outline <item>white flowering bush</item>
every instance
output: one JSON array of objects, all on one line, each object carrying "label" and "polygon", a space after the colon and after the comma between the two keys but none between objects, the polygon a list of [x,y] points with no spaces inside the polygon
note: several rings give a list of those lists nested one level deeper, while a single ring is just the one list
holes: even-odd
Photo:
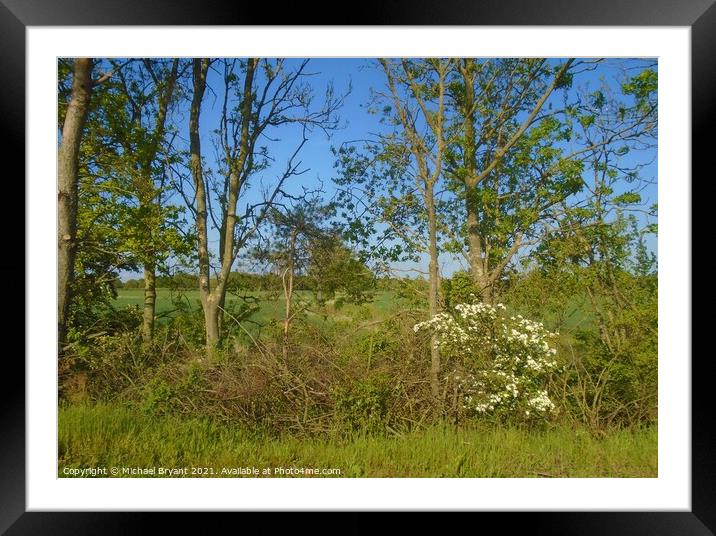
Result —
[{"label": "white flowering bush", "polygon": [[556,350],[550,343],[558,334],[547,331],[541,323],[532,321],[521,316],[508,316],[504,304],[467,303],[456,305],[454,314],[444,312],[414,326],[416,332],[427,331],[435,336],[434,342],[445,358],[459,365],[453,376],[462,389],[464,409],[473,414],[503,416],[530,420],[543,418],[555,412],[555,406],[549,396],[546,388],[550,375],[557,370],[558,366],[555,360]]}]

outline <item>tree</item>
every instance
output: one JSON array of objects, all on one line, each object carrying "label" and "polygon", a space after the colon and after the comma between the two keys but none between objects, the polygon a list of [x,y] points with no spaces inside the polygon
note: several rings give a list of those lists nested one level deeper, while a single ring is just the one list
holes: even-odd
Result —
[{"label": "tree", "polygon": [[[125,196],[114,189],[117,184],[116,177],[104,173],[106,168],[100,166],[97,157],[99,148],[103,146],[103,139],[98,131],[101,127],[98,109],[90,111],[80,154],[76,241],[78,246],[74,264],[75,276],[72,285],[72,302],[69,309],[68,324],[68,342],[80,340],[88,335],[103,331],[103,322],[99,321],[102,317],[110,318],[114,313],[112,302],[116,297],[116,283],[119,270],[135,271],[138,266],[135,258],[127,249],[126,223],[130,218],[131,207],[126,204]],[[104,91],[96,91],[92,101],[98,104],[107,104],[107,96]]]},{"label": "tree", "polygon": [[[553,176],[553,170],[540,174],[524,172],[540,156],[553,165],[558,153],[553,150],[554,135],[559,129],[552,113],[540,114],[551,93],[568,84],[573,58],[552,69],[545,59],[493,59],[482,61],[464,57],[457,62],[458,77],[452,85],[454,101],[460,117],[459,127],[462,133],[452,151],[451,176],[460,186],[459,196],[463,201],[469,265],[473,280],[485,301],[491,302],[495,283],[511,259],[519,249],[531,222],[551,201],[533,193],[555,189],[546,184]],[[569,182],[570,177],[566,177],[565,196],[572,192]],[[514,150],[520,155],[511,155]]]},{"label": "tree", "polygon": [[[585,423],[597,428],[617,422],[632,424],[656,419],[658,319],[656,257],[646,249],[645,238],[656,233],[657,204],[646,205],[640,192],[650,179],[647,175],[649,162],[634,157],[631,151],[655,142],[657,107],[657,79],[655,70],[646,68],[622,81],[622,93],[633,97],[631,107],[623,107],[620,102],[609,97],[603,88],[591,93],[590,106],[598,108],[600,113],[587,116],[595,117],[584,134],[589,147],[585,175],[585,194],[582,199],[563,204],[561,220],[535,252],[536,264],[549,280],[587,297],[587,305],[595,324],[576,331],[577,357],[571,367],[572,383],[571,399]],[[623,121],[635,121],[642,125],[640,135],[617,145],[603,142],[610,139]]]},{"label": "tree", "polygon": [[[387,93],[376,92],[377,104],[382,107],[382,112],[394,130],[365,142],[363,154],[359,154],[353,146],[343,147],[338,153],[341,176],[337,180],[338,184],[345,187],[342,194],[343,204],[351,209],[358,203],[362,212],[369,215],[367,223],[361,216],[349,223],[349,231],[354,238],[362,238],[367,247],[369,236],[376,234],[376,224],[385,226],[381,237],[373,247],[381,256],[395,261],[402,256],[405,247],[409,255],[416,253],[427,254],[429,261],[428,277],[429,281],[428,304],[430,317],[437,315],[439,308],[439,248],[438,244],[439,210],[439,183],[442,179],[445,154],[448,143],[448,124],[446,116],[448,74],[451,69],[451,60],[439,59],[411,60],[405,59],[397,61],[381,59],[379,63],[386,79]],[[431,359],[430,378],[432,394],[438,401],[439,389],[440,355],[434,340],[431,344]],[[402,239],[402,244],[388,245],[393,238]]]},{"label": "tree", "polygon": [[[210,350],[218,344],[221,336],[221,321],[228,277],[237,257],[266,221],[272,207],[286,195],[284,188],[289,179],[305,172],[298,157],[312,130],[316,128],[326,133],[339,126],[335,114],[342,101],[333,95],[332,87],[328,86],[322,105],[314,108],[311,87],[301,82],[309,75],[306,71],[307,59],[292,69],[285,60],[250,58],[246,60],[227,59],[217,62],[222,66],[223,90],[220,124],[215,130],[220,164],[217,171],[221,178],[213,183],[203,168],[199,131],[199,121],[203,96],[207,86],[207,75],[211,61],[207,59],[193,59],[194,92],[191,106],[189,131],[190,137],[191,169],[195,193],[192,209],[196,218],[201,299],[205,317],[207,346]],[[270,186],[266,186],[260,201],[245,200],[252,180],[259,172],[269,167],[268,147],[259,145],[261,139],[277,140],[268,135],[272,129],[296,126],[299,134],[284,168]],[[213,288],[210,279],[210,254],[208,244],[208,225],[209,217],[219,233],[218,267]],[[243,214],[237,213],[243,200]],[[215,202],[210,206],[212,195]],[[218,211],[210,210],[215,205]]]},{"label": "tree", "polygon": [[271,230],[263,245],[254,250],[253,256],[263,263],[274,267],[280,278],[284,299],[283,338],[283,357],[288,356],[290,326],[296,317],[310,308],[310,300],[295,297],[299,279],[304,290],[313,290],[317,304],[323,306],[327,298],[333,298],[338,291],[344,293],[341,300],[351,303],[363,303],[372,297],[370,291],[374,286],[374,275],[343,243],[340,234],[331,221],[335,211],[333,203],[323,204],[315,191],[314,196],[297,200],[289,207],[277,206],[272,209],[268,219]]},{"label": "tree", "polygon": [[[454,227],[463,230],[453,244],[455,252],[462,252],[466,246],[468,263],[475,284],[485,301],[493,301],[497,284],[519,252],[543,239],[545,222],[555,220],[555,207],[583,189],[582,174],[592,151],[607,145],[611,150],[630,145],[634,147],[649,136],[654,127],[653,109],[647,106],[637,107],[626,92],[610,106],[605,105],[605,87],[586,95],[570,88],[581,74],[593,71],[601,64],[600,60],[568,60],[555,64],[543,59],[497,59],[483,60],[463,59],[458,62],[457,76],[451,85],[451,95],[459,117],[456,127],[462,134],[450,148],[447,168],[457,200],[464,205],[455,211]],[[598,140],[589,135],[594,124],[609,122],[609,130]],[[557,106],[556,90],[563,89],[562,106]]]},{"label": "tree", "polygon": [[166,220],[176,216],[176,210],[164,208],[162,197],[164,190],[161,178],[167,156],[163,148],[170,105],[174,97],[179,71],[179,61],[178,57],[167,64],[162,60],[143,59],[135,64],[136,68],[119,71],[120,88],[124,96],[124,109],[118,111],[117,121],[113,122],[116,137],[122,149],[118,159],[127,179],[125,187],[137,204],[132,216],[130,233],[137,238],[129,245],[143,266],[144,284],[144,294],[142,336],[145,343],[152,341],[154,329],[156,302],[156,284],[157,268],[172,246],[179,246],[179,241],[172,229],[165,226]]},{"label": "tree", "polygon": [[[59,121],[61,134],[58,151],[58,339],[61,353],[67,335],[75,274],[75,261],[78,247],[77,234],[80,157],[84,131],[91,105],[91,99],[94,89],[109,80],[115,73],[114,69],[101,74],[97,79],[91,79],[95,61],[90,58],[78,58],[69,62],[60,60],[58,66],[60,72],[58,98]],[[71,72],[71,89],[67,89],[64,85],[65,80],[70,77]]]},{"label": "tree", "polygon": [[342,301],[350,303],[361,304],[373,299],[372,291],[376,285],[375,276],[365,263],[360,260],[352,250],[345,245],[339,233],[335,232],[327,232],[314,237],[309,244],[310,248],[306,276],[310,287],[313,291],[318,304],[323,305],[327,299],[333,299],[339,292],[343,294]]},{"label": "tree", "polygon": [[87,58],[77,58],[73,64],[73,72],[72,91],[69,104],[66,111],[58,153],[58,337],[61,348],[66,338],[68,312],[71,299],[71,290],[74,277],[74,266],[76,250],[77,207],[79,154],[82,134],[89,109],[92,86],[91,74],[94,60]]},{"label": "tree", "polygon": [[658,357],[658,306],[656,260],[653,254],[646,253],[644,238],[656,230],[654,226],[640,222],[630,211],[638,207],[637,200],[627,201],[621,196],[603,197],[584,210],[574,210],[566,217],[561,230],[553,234],[539,249],[538,266],[552,284],[571,288],[577,295],[586,295],[585,309],[591,313],[594,322],[574,331],[575,356],[568,369],[568,398],[576,410],[578,418],[596,430],[615,423],[632,425],[656,420]]},{"label": "tree", "polygon": [[307,303],[294,307],[295,278],[308,271],[313,244],[323,240],[327,233],[326,221],[334,209],[329,205],[321,205],[317,199],[303,201],[292,207],[285,210],[275,207],[271,210],[268,220],[272,226],[272,244],[255,252],[257,257],[277,268],[280,276],[284,299],[283,338],[282,349],[284,358],[288,358],[289,338],[289,331],[292,321],[307,307]]}]

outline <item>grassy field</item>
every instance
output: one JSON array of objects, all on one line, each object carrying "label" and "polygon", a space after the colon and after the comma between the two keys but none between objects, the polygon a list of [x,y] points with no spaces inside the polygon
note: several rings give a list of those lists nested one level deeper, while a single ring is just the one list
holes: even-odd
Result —
[{"label": "grassy field", "polygon": [[[59,476],[66,477],[70,469],[93,467],[157,467],[178,468],[205,467],[205,475],[175,475],[180,476],[248,476],[221,472],[223,468],[257,468],[260,476],[293,476],[289,474],[276,474],[275,468],[313,468],[339,470],[341,477],[657,477],[657,428],[628,431],[615,431],[600,440],[582,431],[560,428],[538,432],[509,428],[460,429],[436,427],[396,437],[359,437],[349,440],[331,440],[284,438],[278,440],[260,437],[241,428],[205,420],[147,416],[117,406],[96,405],[62,407],[59,414]],[[273,474],[262,475],[263,469],[269,469]]]},{"label": "grassy field", "polygon": [[[172,314],[177,308],[176,302],[180,301],[198,311],[201,307],[198,290],[186,290],[178,291],[160,287],[157,291],[156,313],[160,322]],[[284,317],[284,299],[280,292],[264,292],[249,294],[258,299],[259,309],[248,318],[261,323],[274,319],[278,320]],[[363,307],[367,309],[367,317],[373,320],[383,318],[396,308],[396,299],[394,293],[389,291],[375,292],[374,299]],[[337,319],[351,319],[358,311],[361,306],[346,303],[337,310],[333,301],[329,301],[324,308],[313,305],[308,313],[309,317],[323,318],[322,311],[328,313],[324,318]],[[575,303],[569,308],[570,314],[561,328],[566,330],[589,327],[593,321],[582,300],[575,299]],[[129,306],[141,307],[143,303],[143,289],[118,289],[118,295],[112,304],[117,308]],[[242,298],[227,294],[227,310],[243,302]],[[297,291],[296,296],[304,295],[306,300],[312,300],[312,293],[305,291]],[[544,318],[545,326],[553,323],[551,318]]]},{"label": "grassy field", "polygon": [[[160,287],[157,292],[156,312],[160,321],[177,309],[176,301],[180,301],[196,310],[201,308],[198,290],[182,290],[181,292]],[[258,299],[260,308],[250,318],[255,321],[265,321],[282,318],[284,313],[284,300],[281,292],[254,292],[248,296]],[[373,301],[368,305],[371,318],[377,318],[385,314],[394,306],[394,295],[390,292],[376,292]],[[141,307],[143,303],[143,289],[119,289],[117,298],[113,302],[114,307],[119,308],[129,306]],[[349,318],[356,313],[360,306],[345,304],[336,310],[333,300],[326,303],[325,310],[331,318]],[[241,304],[245,300],[227,293],[227,310],[231,310],[232,306]],[[322,309],[313,305],[309,316],[321,317]],[[312,293],[305,291],[296,291],[297,297],[303,295],[307,301],[312,300]]]}]

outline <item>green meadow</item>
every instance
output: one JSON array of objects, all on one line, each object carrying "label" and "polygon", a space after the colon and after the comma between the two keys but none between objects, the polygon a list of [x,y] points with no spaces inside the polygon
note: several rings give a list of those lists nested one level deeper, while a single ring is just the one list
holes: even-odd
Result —
[{"label": "green meadow", "polygon": [[[65,468],[109,467],[212,468],[214,473],[194,476],[248,476],[252,475],[221,474],[221,469],[238,467],[339,469],[340,473],[320,476],[361,477],[569,478],[574,477],[624,477],[657,478],[657,431],[656,426],[630,430],[616,430],[602,437],[596,437],[579,428],[557,427],[539,431],[529,431],[515,427],[464,427],[431,426],[418,431],[390,436],[357,435],[349,438],[310,439],[289,437],[268,438],[243,427],[205,419],[183,419],[169,416],[153,417],[119,407],[99,404],[92,406],[76,406],[59,408],[59,477],[65,477]],[[273,474],[269,476],[308,476],[307,474]]]}]

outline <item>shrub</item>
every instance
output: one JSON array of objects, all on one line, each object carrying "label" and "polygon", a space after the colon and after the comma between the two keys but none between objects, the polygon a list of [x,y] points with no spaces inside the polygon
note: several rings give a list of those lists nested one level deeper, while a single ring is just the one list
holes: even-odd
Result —
[{"label": "shrub", "polygon": [[554,413],[556,408],[547,391],[551,373],[558,369],[554,358],[556,351],[548,341],[557,335],[547,331],[541,323],[531,321],[521,316],[507,316],[504,304],[494,306],[484,303],[463,303],[455,306],[455,314],[441,313],[429,320],[414,325],[415,331],[427,330],[436,336],[434,342],[444,356],[454,364],[453,377],[462,394],[463,409],[470,414],[526,421],[541,420]]},{"label": "shrub", "polygon": [[102,333],[69,345],[61,361],[59,380],[61,398],[71,393],[75,375],[85,376],[84,388],[88,397],[94,400],[113,397],[127,389],[134,387],[137,381],[151,365],[154,357],[152,353],[143,351],[139,341],[139,336],[133,333],[122,333],[115,335],[108,335]]},{"label": "shrub", "polygon": [[382,374],[375,374],[346,385],[339,386],[335,391],[334,397],[335,401],[335,412],[342,429],[346,431],[359,431],[370,434],[380,433],[384,432],[388,421],[388,410],[392,395],[389,378]]},{"label": "shrub", "polygon": [[148,382],[144,390],[144,396],[142,405],[142,409],[147,413],[162,415],[169,412],[171,400],[174,394],[172,389],[165,380],[157,377]]}]

